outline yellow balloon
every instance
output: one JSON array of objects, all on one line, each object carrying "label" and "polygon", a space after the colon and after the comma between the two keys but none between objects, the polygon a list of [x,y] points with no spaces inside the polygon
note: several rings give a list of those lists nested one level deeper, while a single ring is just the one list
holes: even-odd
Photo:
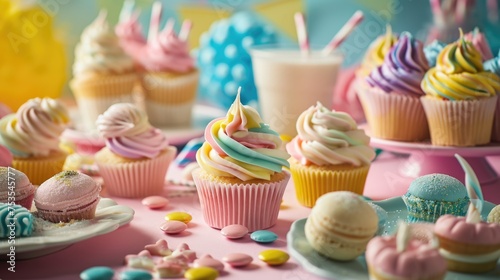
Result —
[{"label": "yellow balloon", "polygon": [[36,97],[47,97],[56,98],[60,96],[66,79],[66,57],[63,44],[54,37],[52,16],[36,4],[31,7],[20,7],[16,5],[17,1],[5,0],[0,0],[0,37],[5,39],[0,40],[0,102],[4,103],[14,111],[27,100]]}]

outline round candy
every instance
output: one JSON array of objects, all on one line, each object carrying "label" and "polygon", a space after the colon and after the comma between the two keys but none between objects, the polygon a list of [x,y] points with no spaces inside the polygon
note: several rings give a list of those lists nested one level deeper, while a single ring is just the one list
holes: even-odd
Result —
[{"label": "round candy", "polygon": [[129,270],[122,272],[120,275],[120,279],[123,280],[149,280],[153,279],[153,277],[151,273],[147,271],[143,270]]},{"label": "round candy", "polygon": [[261,260],[269,265],[275,266],[277,265],[281,265],[287,262],[289,258],[289,254],[281,250],[275,249],[269,249],[261,252],[258,257]]},{"label": "round candy", "polygon": [[80,273],[80,278],[83,280],[110,280],[113,278],[114,274],[114,270],[109,267],[103,266],[95,266],[97,267],[92,267],[85,270]]},{"label": "round candy", "polygon": [[217,271],[221,271],[224,270],[224,264],[220,261],[216,259],[209,255],[205,255],[200,258],[195,260],[194,263],[194,267],[210,267],[216,269]]},{"label": "round candy", "polygon": [[177,234],[187,229],[187,225],[184,222],[175,220],[164,221],[160,226],[160,229],[166,233],[169,234]]},{"label": "round candy", "polygon": [[159,209],[164,207],[168,205],[169,201],[167,198],[160,196],[150,196],[143,199],[142,202],[143,205],[148,207],[151,209]]},{"label": "round candy", "polygon": [[249,265],[253,260],[253,258],[249,255],[241,253],[233,253],[226,255],[222,260],[230,265],[230,266],[235,267],[243,267]]},{"label": "round candy", "polygon": [[216,269],[209,267],[196,267],[198,268],[193,268],[189,269],[185,272],[184,277],[189,280],[212,280],[216,279],[219,275],[218,271]]},{"label": "round candy", "polygon": [[275,241],[278,237],[275,233],[267,230],[260,230],[253,232],[250,237],[252,238],[251,239],[259,243],[270,243]]},{"label": "round candy", "polygon": [[192,216],[189,214],[185,212],[180,212],[173,212],[169,213],[165,216],[165,220],[170,221],[180,221],[187,224],[188,223],[192,220]]},{"label": "round candy", "polygon": [[233,225],[229,225],[221,229],[221,234],[228,238],[229,239],[238,239],[244,237],[247,233],[248,235],[248,228],[242,225],[234,224]]}]

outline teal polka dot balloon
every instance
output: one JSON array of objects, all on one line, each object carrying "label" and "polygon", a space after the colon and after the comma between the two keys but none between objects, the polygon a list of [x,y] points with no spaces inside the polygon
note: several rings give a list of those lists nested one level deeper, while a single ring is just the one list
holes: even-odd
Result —
[{"label": "teal polka dot balloon", "polygon": [[277,33],[273,28],[262,21],[255,15],[250,12],[238,12],[228,19],[220,20],[212,24],[209,30],[202,35],[200,39],[200,46],[195,52],[199,69],[201,74],[200,81],[200,95],[201,99],[224,109],[228,109],[233,102],[239,87],[241,87],[241,100],[243,104],[248,104],[257,108],[258,103],[256,87],[255,87],[249,48],[253,46],[277,43]]}]

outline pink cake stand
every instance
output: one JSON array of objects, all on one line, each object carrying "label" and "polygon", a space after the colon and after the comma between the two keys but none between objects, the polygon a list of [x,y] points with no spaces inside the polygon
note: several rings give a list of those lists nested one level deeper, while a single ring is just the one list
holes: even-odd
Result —
[{"label": "pink cake stand", "polygon": [[372,137],[370,142],[371,146],[387,151],[396,153],[409,154],[407,161],[401,167],[399,171],[403,176],[415,178],[426,174],[439,173],[446,174],[456,178],[463,182],[465,178],[463,170],[454,156],[455,154],[459,154],[467,160],[475,172],[481,184],[487,184],[497,180],[499,176],[490,165],[485,157],[490,156],[500,155],[500,144],[493,143],[485,146],[467,147],[458,147],[434,146],[429,142],[403,142],[380,139]]}]

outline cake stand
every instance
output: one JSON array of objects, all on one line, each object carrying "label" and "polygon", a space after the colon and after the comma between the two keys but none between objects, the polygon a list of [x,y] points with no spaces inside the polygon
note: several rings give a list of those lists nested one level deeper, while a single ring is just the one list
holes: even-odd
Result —
[{"label": "cake stand", "polygon": [[435,146],[429,142],[404,142],[387,140],[371,137],[370,145],[385,151],[410,155],[399,171],[403,176],[415,178],[426,174],[439,173],[446,174],[456,178],[463,182],[465,177],[464,172],[454,155],[459,154],[467,160],[476,174],[481,184],[487,184],[498,180],[498,175],[490,165],[486,158],[488,156],[500,155],[500,143],[492,143],[484,146],[464,147]]}]

